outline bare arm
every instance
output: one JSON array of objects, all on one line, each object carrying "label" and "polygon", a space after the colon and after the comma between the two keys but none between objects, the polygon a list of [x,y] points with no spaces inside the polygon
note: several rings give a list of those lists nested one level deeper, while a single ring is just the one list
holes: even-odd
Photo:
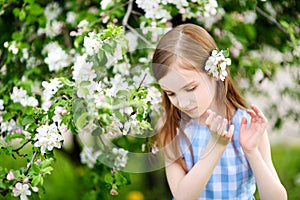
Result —
[{"label": "bare arm", "polygon": [[178,162],[174,162],[166,166],[166,173],[169,185],[172,193],[176,200],[190,200],[197,199],[204,189],[214,169],[226,148],[227,145],[230,141],[234,131],[234,127],[232,125],[229,129],[228,132],[224,131],[227,123],[227,119],[221,119],[215,116],[215,114],[209,111],[209,116],[206,122],[210,130],[212,136],[204,152],[204,155],[208,153],[209,155],[199,160],[187,174],[185,172]]},{"label": "bare arm", "polygon": [[268,137],[267,131],[265,130],[267,125],[267,121],[265,117],[259,108],[255,106],[251,106],[252,110],[248,110],[248,112],[251,116],[251,121],[249,130],[246,128],[247,122],[246,118],[243,118],[241,127],[240,136],[240,143],[250,164],[252,170],[256,179],[257,184],[260,197],[262,200],[267,199],[274,199],[283,200],[287,199],[287,194],[285,189],[281,183],[278,176],[271,159],[270,145]]}]

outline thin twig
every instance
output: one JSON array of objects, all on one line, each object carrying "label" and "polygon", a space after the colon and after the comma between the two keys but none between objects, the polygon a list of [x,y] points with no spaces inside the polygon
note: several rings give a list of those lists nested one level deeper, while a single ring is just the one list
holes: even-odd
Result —
[{"label": "thin twig", "polygon": [[25,175],[27,175],[31,166],[31,162],[32,164],[35,159],[37,155],[38,151],[35,151],[30,161],[27,166],[25,173]]},{"label": "thin twig", "polygon": [[138,88],[136,89],[139,90],[143,83],[147,75],[146,72],[143,78],[139,84]]},{"label": "thin twig", "polygon": [[125,29],[126,26],[130,15],[132,10],[133,0],[129,0],[129,2],[126,13],[122,21],[123,28]]},{"label": "thin twig", "polygon": [[19,151],[26,145],[30,142],[32,141],[30,140],[27,141],[22,145],[16,149],[11,150],[14,152],[18,152]]},{"label": "thin twig", "polygon": [[126,27],[139,37],[141,38],[139,39],[142,39],[145,43],[151,47],[152,45],[147,39],[140,34],[133,28],[129,25],[127,23]]},{"label": "thin twig", "polygon": [[289,34],[285,28],[273,17],[267,14],[267,13],[257,6],[256,9],[257,12],[266,18],[272,23],[274,24],[283,32],[288,36],[289,40],[291,39]]}]

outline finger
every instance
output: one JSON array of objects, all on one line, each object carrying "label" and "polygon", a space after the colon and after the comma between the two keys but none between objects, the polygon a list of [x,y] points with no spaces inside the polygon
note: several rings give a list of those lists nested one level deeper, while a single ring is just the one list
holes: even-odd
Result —
[{"label": "finger", "polygon": [[227,138],[231,138],[233,136],[234,130],[234,126],[232,123],[232,126],[231,124],[227,132],[226,130],[225,130],[222,135],[222,137]]},{"label": "finger", "polygon": [[223,135],[224,132],[226,132],[226,128],[228,121],[225,117],[223,120],[223,122],[219,129],[218,130],[218,135]]},{"label": "finger", "polygon": [[227,133],[227,137],[230,138],[233,136],[234,130],[234,126],[232,123],[229,128]]},{"label": "finger", "polygon": [[211,126],[211,128],[210,126],[211,131],[216,132],[218,134],[219,134],[218,130],[219,130],[223,123],[222,117],[220,116],[215,117],[212,121]]},{"label": "finger", "polygon": [[240,131],[245,131],[247,127],[248,119],[246,117],[242,117]]},{"label": "finger", "polygon": [[256,115],[255,111],[251,109],[247,109],[246,112],[252,117],[250,118],[255,118],[256,116]]},{"label": "finger", "polygon": [[265,117],[261,109],[257,106],[253,104],[252,103],[251,107],[256,114],[257,115],[260,117],[264,118],[265,120]]},{"label": "finger", "polygon": [[211,125],[212,121],[215,116],[215,113],[213,112],[209,109],[207,112],[208,115],[209,113],[209,115],[206,120],[205,122],[208,127]]}]

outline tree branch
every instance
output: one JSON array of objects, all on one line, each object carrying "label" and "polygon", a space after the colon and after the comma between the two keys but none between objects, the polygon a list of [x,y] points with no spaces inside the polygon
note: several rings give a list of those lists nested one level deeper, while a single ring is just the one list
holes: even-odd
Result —
[{"label": "tree branch", "polygon": [[287,31],[275,18],[267,14],[267,13],[257,6],[256,7],[256,11],[260,14],[266,18],[272,23],[276,25],[282,32],[286,34],[289,40],[291,40],[290,34]]},{"label": "tree branch", "polygon": [[[19,147],[15,149],[11,150],[14,152],[16,152],[17,155],[21,157],[24,157],[28,155],[26,154],[21,154],[19,151],[26,145],[33,140],[29,140],[27,141]],[[16,159],[14,155],[12,156]]]},{"label": "tree branch", "polygon": [[31,166],[31,164],[35,159],[37,155],[38,151],[35,151],[30,161],[27,166],[25,173],[25,175],[27,175]]},{"label": "tree branch", "polygon": [[123,28],[125,31],[125,28],[127,24],[128,20],[132,10],[133,0],[129,0],[129,2],[126,13],[122,21]]}]

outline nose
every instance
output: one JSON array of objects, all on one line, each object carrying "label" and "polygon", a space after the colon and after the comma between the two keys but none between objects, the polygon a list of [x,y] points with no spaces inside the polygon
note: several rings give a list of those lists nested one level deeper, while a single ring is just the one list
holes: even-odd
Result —
[{"label": "nose", "polygon": [[190,102],[189,98],[185,95],[178,95],[177,97],[178,105],[181,109],[185,109],[189,107],[188,106]]}]

